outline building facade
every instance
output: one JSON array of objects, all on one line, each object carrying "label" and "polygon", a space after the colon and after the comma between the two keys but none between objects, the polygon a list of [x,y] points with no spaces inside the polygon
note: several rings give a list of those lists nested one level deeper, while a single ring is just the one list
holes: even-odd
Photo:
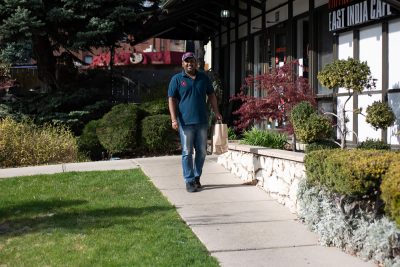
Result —
[{"label": "building facade", "polygon": [[[225,18],[220,25],[216,34],[212,39],[212,67],[219,72],[227,90],[225,99],[238,92],[246,76],[262,74],[275,67],[280,66],[291,60],[298,60],[300,64],[298,74],[308,78],[317,100],[320,109],[330,112],[338,112],[348,96],[347,90],[340,88],[331,91],[324,87],[317,81],[317,74],[326,64],[338,59],[353,58],[366,61],[376,82],[376,89],[354,95],[346,106],[346,111],[361,108],[365,112],[366,107],[376,101],[387,102],[393,110],[397,119],[394,125],[386,130],[376,130],[366,123],[364,115],[350,112],[347,126],[352,132],[347,137],[349,144],[364,141],[368,138],[385,140],[394,147],[400,146],[400,49],[400,18],[398,9],[381,0],[354,1],[350,0],[294,0],[242,1],[232,0],[221,13]],[[261,93],[253,90],[251,94],[258,97]]]}]

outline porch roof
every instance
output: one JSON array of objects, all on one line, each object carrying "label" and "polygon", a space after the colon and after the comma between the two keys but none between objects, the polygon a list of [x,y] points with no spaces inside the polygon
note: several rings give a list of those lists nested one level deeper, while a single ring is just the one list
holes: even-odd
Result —
[{"label": "porch roof", "polygon": [[[201,40],[206,41],[216,34],[223,20],[220,16],[222,10],[230,10],[231,14],[240,14],[244,16],[250,16],[250,8],[251,6],[262,10],[265,5],[266,0],[235,0],[233,5],[230,0],[167,0],[160,8],[157,13],[148,19],[141,31],[136,34],[133,44],[136,44],[153,37],[169,39],[184,40]],[[246,6],[245,10],[242,6]]]},{"label": "porch roof", "polygon": [[[167,0],[145,23],[141,29],[135,34],[134,45],[154,37],[167,39],[186,40],[198,40],[207,41],[213,36],[217,34],[221,24],[225,21],[238,22],[238,15],[251,17],[251,8],[255,8],[263,11],[268,3],[266,0],[237,0],[233,1],[227,0]],[[400,0],[383,0],[394,8],[400,11]],[[221,19],[221,10],[228,10],[234,15],[227,19]]]}]

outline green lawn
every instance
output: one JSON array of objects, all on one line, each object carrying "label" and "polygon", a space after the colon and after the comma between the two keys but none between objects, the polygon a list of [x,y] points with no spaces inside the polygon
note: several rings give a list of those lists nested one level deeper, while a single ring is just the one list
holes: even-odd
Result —
[{"label": "green lawn", "polygon": [[169,266],[218,266],[216,259],[210,256],[205,248],[180,218],[175,209],[160,193],[140,170],[69,173],[14,178],[0,180],[0,266]]}]

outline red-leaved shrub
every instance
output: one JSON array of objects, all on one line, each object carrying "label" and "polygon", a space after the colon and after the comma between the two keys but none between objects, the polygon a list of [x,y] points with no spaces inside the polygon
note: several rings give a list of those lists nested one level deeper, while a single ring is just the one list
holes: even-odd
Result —
[{"label": "red-leaved shrub", "polygon": [[[277,120],[281,126],[284,121],[286,130],[291,131],[292,128],[287,117],[293,107],[298,103],[304,101],[309,101],[312,105],[316,104],[307,78],[299,77],[294,71],[299,64],[296,60],[281,67],[273,68],[270,72],[253,77],[247,78],[240,93],[232,97],[230,101],[240,101],[241,107],[232,113],[240,117],[235,122],[236,128],[241,131],[247,129],[251,124],[260,122],[266,120]],[[258,97],[250,96],[245,94],[243,88],[253,88],[262,91],[262,97]]]}]

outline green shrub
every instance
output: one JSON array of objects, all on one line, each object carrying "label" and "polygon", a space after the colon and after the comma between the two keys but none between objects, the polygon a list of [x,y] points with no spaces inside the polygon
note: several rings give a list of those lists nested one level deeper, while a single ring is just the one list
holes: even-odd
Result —
[{"label": "green shrub", "polygon": [[326,178],[327,178],[325,166],[325,161],[333,152],[330,150],[314,150],[316,151],[311,151],[305,155],[304,161],[306,169],[306,173],[307,181],[308,182],[313,185],[323,185],[327,184]]},{"label": "green shrub", "polygon": [[298,126],[307,121],[307,120],[311,115],[316,113],[316,111],[314,107],[308,102],[304,101],[294,106],[290,114],[290,121],[291,121],[293,125],[297,125]]},{"label": "green shrub", "polygon": [[379,188],[382,177],[386,172],[390,164],[394,160],[399,159],[398,154],[379,150],[338,150],[322,150],[311,152],[306,156],[305,161],[307,179],[310,183],[322,185],[334,192],[350,196],[359,197],[366,195],[375,195],[379,194]]},{"label": "green shrub", "polygon": [[238,138],[238,137],[235,132],[233,128],[232,127],[228,127],[228,140],[237,140]]},{"label": "green shrub", "polygon": [[335,142],[328,140],[321,140],[308,144],[305,148],[305,153],[308,153],[312,151],[326,149],[333,149],[338,148],[338,144],[335,143]]},{"label": "green shrub", "polygon": [[96,133],[96,130],[99,124],[99,120],[93,120],[88,123],[85,126],[83,130],[82,135],[78,137],[78,143],[79,151],[89,156],[91,160],[98,160],[102,159],[102,154],[105,150],[105,149],[101,144]]},{"label": "green shrub", "polygon": [[396,160],[390,167],[388,171],[384,176],[381,186],[382,195],[381,196],[385,203],[385,210],[388,214],[390,216],[394,219],[400,228],[400,162]]},{"label": "green shrub", "polygon": [[391,149],[390,145],[389,145],[384,142],[379,140],[369,139],[367,137],[366,141],[364,141],[359,144],[358,144],[357,148],[362,149],[368,149],[385,150],[389,150]]},{"label": "green shrub", "polygon": [[140,128],[140,123],[143,116],[143,111],[133,104],[120,104],[113,107],[111,111],[105,114],[100,120],[96,132],[99,140],[102,146],[107,149],[108,152],[112,154],[119,153],[126,153],[132,151],[139,146]]},{"label": "green shrub", "polygon": [[170,115],[163,115],[159,115],[149,116],[143,119],[142,124],[142,136],[143,144],[149,151],[156,152],[160,152],[167,153],[174,150],[178,148],[177,136],[177,132],[171,128]]},{"label": "green shrub", "polygon": [[285,134],[277,133],[279,132],[261,130],[254,128],[253,128],[249,131],[245,131],[243,134],[243,138],[241,142],[245,144],[257,146],[270,147],[268,148],[283,149],[285,145],[286,143],[287,145],[287,137]]},{"label": "green shrub", "polygon": [[77,161],[78,153],[77,143],[71,132],[62,126],[48,124],[38,127],[31,121],[16,122],[10,118],[6,118],[0,121],[0,167],[15,167],[36,165],[45,164],[52,164],[69,162],[73,162]]},{"label": "green shrub", "polygon": [[168,101],[167,99],[159,99],[153,101],[142,103],[140,106],[140,108],[150,115],[167,114],[169,114]]},{"label": "green shrub", "polygon": [[315,142],[319,140],[329,138],[332,132],[332,125],[330,119],[322,115],[318,114],[311,114],[305,122],[300,125],[294,127],[295,134],[297,139],[301,141],[306,143],[310,143]]},{"label": "green shrub", "polygon": [[387,103],[383,103],[379,101],[375,101],[372,105],[368,106],[366,110],[367,113],[366,118],[366,122],[370,124],[376,129],[385,129],[390,126],[394,123],[396,118],[395,115],[392,110],[388,105]]},{"label": "green shrub", "polygon": [[299,141],[306,143],[311,143],[315,142],[319,140],[326,139],[330,137],[332,133],[332,125],[330,119],[322,115],[318,114],[314,107],[308,102],[302,102],[293,107],[290,116],[290,120],[293,126],[296,137]]}]

